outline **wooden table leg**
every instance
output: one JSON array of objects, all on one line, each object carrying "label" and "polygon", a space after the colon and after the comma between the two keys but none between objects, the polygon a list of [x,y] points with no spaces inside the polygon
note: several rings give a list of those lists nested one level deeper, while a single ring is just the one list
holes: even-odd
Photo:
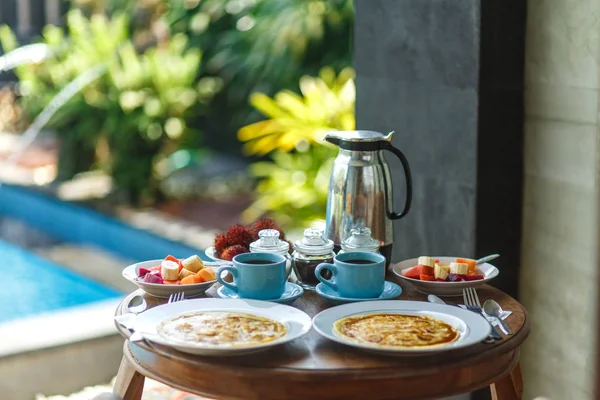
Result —
[{"label": "wooden table leg", "polygon": [[144,384],[145,377],[139,373],[125,356],[122,359],[118,372],[113,390],[114,393],[120,396],[122,400],[141,400]]},{"label": "wooden table leg", "polygon": [[496,382],[490,385],[492,400],[521,400],[523,395],[523,381],[519,362],[515,367],[508,375]]}]

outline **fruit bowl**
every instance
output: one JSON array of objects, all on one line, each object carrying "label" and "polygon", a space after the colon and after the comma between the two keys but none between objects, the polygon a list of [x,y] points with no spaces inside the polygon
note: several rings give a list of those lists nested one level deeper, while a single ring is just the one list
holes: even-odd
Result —
[{"label": "fruit bowl", "polygon": [[[149,269],[157,265],[160,265],[163,260],[150,260],[130,265],[124,269],[122,273],[123,277],[136,285],[150,295],[161,298],[168,298],[171,294],[183,292],[186,299],[202,294],[218,281],[214,280],[200,283],[188,284],[165,284],[149,283],[137,280],[139,269],[144,268]],[[212,267],[216,271],[223,263],[216,263],[204,262],[204,265]]]},{"label": "fruit bowl", "polygon": [[[417,279],[409,278],[403,275],[401,271],[414,267],[418,262],[418,258],[413,258],[398,263],[392,266],[392,270],[398,277],[414,286],[417,291],[427,294],[433,294],[439,296],[462,296],[462,290],[465,288],[475,288],[483,285],[498,276],[499,272],[498,268],[491,264],[487,263],[480,264],[476,267],[485,275],[483,279],[468,281],[451,282],[437,281],[426,281]],[[453,262],[460,257],[438,256],[433,257],[443,263],[449,263]]]}]

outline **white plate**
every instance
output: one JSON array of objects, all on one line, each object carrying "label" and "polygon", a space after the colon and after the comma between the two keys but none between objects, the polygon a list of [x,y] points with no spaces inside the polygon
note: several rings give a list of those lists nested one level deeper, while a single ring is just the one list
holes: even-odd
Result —
[{"label": "white plate", "polygon": [[[423,281],[405,277],[400,272],[417,265],[418,259],[413,259],[405,260],[394,265],[392,269],[397,276],[413,285],[417,291],[427,294],[432,294],[440,296],[462,296],[462,289],[467,288],[475,288],[480,286],[498,276],[499,270],[494,265],[487,263],[476,266],[481,270],[484,275],[484,279],[480,280],[460,282],[449,282]],[[437,256],[431,258],[438,259],[444,263],[455,262],[458,257]]]},{"label": "white plate", "polygon": [[[295,308],[285,305],[256,300],[232,299],[223,299],[205,298],[180,301],[155,307],[137,316],[133,326],[134,331],[141,333],[144,338],[163,345],[169,346],[186,353],[201,355],[210,355],[227,356],[251,353],[267,349],[296,339],[307,333],[311,327],[311,319],[307,314]],[[274,341],[250,347],[218,347],[190,343],[184,345],[167,340],[157,334],[156,327],[165,319],[183,313],[202,310],[209,311],[227,311],[248,313],[278,321],[286,326],[287,330],[286,335]]]},{"label": "white plate", "polygon": [[[330,308],[321,312],[313,318],[313,325],[316,331],[323,336],[335,342],[365,350],[388,354],[398,355],[427,354],[440,352],[467,347],[480,342],[487,338],[491,330],[490,324],[478,314],[453,306],[414,301],[392,300],[374,301],[347,304]],[[439,319],[458,329],[460,336],[458,340],[445,345],[421,349],[397,349],[381,348],[376,346],[356,342],[337,336],[333,331],[333,324],[340,319],[354,315],[369,314],[373,313],[394,313],[408,315],[425,315]]]},{"label": "white plate", "polygon": [[[130,265],[124,269],[122,273],[123,277],[136,285],[150,295],[162,298],[167,298],[172,294],[178,292],[183,292],[186,298],[190,298],[202,294],[218,281],[215,280],[196,284],[181,285],[171,284],[163,284],[147,283],[137,280],[139,268],[144,268],[149,269],[160,264],[164,260],[151,260]],[[221,264],[204,262],[204,266],[210,266],[216,271]]]},{"label": "white plate", "polygon": [[231,262],[229,261],[220,259],[216,254],[216,250],[214,246],[209,246],[205,251],[206,256],[215,261],[216,261]]}]

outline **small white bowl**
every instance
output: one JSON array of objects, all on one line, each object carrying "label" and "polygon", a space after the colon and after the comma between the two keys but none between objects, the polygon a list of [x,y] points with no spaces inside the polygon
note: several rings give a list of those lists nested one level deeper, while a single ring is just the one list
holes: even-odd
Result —
[{"label": "small white bowl", "polygon": [[[475,288],[481,286],[499,275],[499,269],[493,265],[488,263],[481,264],[476,267],[484,274],[484,279],[470,281],[452,282],[424,281],[403,276],[401,272],[406,269],[416,266],[418,262],[418,258],[414,258],[395,264],[392,268],[393,272],[399,277],[413,285],[417,291],[427,294],[433,294],[439,296],[461,296],[463,288]],[[440,262],[447,263],[455,262],[458,257],[439,256],[435,256],[434,259],[439,259]]]},{"label": "small white bowl", "polygon": [[[171,294],[183,292],[186,299],[202,294],[218,281],[216,280],[194,284],[181,285],[173,284],[164,284],[148,283],[136,280],[140,268],[144,268],[149,269],[160,264],[163,260],[150,260],[133,264],[125,268],[122,273],[123,277],[136,285],[150,295],[162,298],[168,298]],[[207,266],[211,266],[216,270],[222,264],[209,265],[212,263],[203,263]]]}]

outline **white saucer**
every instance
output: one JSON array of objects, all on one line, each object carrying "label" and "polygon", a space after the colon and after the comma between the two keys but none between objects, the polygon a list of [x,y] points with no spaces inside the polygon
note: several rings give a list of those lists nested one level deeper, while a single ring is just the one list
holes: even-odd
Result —
[{"label": "white saucer", "polygon": [[349,298],[340,296],[334,289],[327,285],[320,283],[316,286],[316,292],[321,296],[337,304],[345,303],[380,300],[390,300],[396,298],[401,295],[402,291],[401,287],[395,283],[386,280],[384,284],[384,289],[380,296],[373,298]]},{"label": "white saucer", "polygon": [[[278,303],[287,304],[291,303],[303,295],[304,289],[300,286],[294,283],[290,282],[286,282],[285,290],[282,296],[276,299],[264,300],[262,301],[266,301]],[[221,298],[228,299],[241,299],[238,293],[235,292],[229,288],[222,285],[217,291],[217,295]]]}]

